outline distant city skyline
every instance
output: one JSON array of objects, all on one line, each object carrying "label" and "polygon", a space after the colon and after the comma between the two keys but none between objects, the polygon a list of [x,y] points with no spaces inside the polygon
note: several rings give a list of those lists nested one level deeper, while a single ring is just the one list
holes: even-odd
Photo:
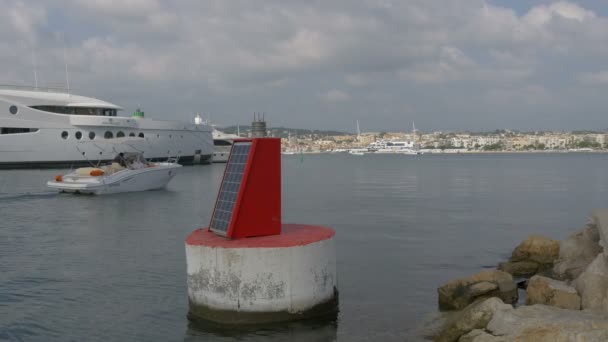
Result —
[{"label": "distant city skyline", "polygon": [[608,54],[608,3],[596,1],[420,0],[339,0],[328,2],[291,2],[271,0],[262,4],[236,1],[191,1],[165,2],[158,0],[88,1],[82,0],[34,1],[4,0],[0,33],[3,71],[0,84],[34,84],[34,69],[40,85],[66,85],[65,65],[69,72],[70,87],[78,94],[96,97],[125,107],[125,116],[140,105],[148,117],[170,120],[192,120],[198,112],[220,126],[249,123],[253,112],[264,112],[270,125],[354,132],[357,119],[363,131],[409,131],[413,120],[421,131],[488,131],[505,128],[529,131],[563,131],[607,128]]}]

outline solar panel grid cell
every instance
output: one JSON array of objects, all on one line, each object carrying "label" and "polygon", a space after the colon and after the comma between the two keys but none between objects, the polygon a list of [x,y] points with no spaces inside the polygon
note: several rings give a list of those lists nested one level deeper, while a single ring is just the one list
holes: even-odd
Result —
[{"label": "solar panel grid cell", "polygon": [[232,152],[229,158],[224,177],[210,226],[211,230],[221,234],[226,235],[229,227],[238,193],[251,148],[251,142],[236,142],[233,146]]}]

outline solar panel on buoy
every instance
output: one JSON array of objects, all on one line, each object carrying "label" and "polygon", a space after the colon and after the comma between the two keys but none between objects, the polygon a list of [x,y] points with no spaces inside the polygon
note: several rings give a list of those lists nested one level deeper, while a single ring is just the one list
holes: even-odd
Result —
[{"label": "solar panel on buoy", "polygon": [[245,140],[236,140],[232,147],[211,219],[210,230],[219,235],[229,238],[233,238],[268,235],[279,234],[281,225],[280,204],[280,139],[272,138],[258,138]]},{"label": "solar panel on buoy", "polygon": [[251,150],[251,142],[236,142],[233,146],[230,156],[227,163],[224,177],[217,200],[210,226],[211,230],[221,235],[226,236],[229,227],[242,180],[245,171],[245,167]]}]

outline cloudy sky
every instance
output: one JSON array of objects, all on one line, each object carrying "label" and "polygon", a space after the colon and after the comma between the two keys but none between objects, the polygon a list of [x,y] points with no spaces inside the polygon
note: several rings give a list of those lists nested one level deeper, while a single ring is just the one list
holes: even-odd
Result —
[{"label": "cloudy sky", "polygon": [[608,1],[457,0],[211,0],[171,1],[149,0],[84,0],[24,1],[0,0],[0,66],[0,84],[34,84],[34,60],[40,84],[65,86],[64,53],[69,67],[70,86],[78,94],[93,96],[121,105],[128,113],[140,105],[149,118],[190,120],[198,111],[218,125],[248,124],[254,112],[265,112],[270,125],[320,129],[325,128],[353,131],[357,119],[365,131],[409,131],[413,120],[421,130],[492,130],[498,128],[529,129],[608,129]]}]

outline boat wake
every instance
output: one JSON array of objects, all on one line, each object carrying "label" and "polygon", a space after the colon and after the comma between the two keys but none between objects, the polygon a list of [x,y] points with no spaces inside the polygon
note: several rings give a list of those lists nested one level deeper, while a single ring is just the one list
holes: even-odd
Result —
[{"label": "boat wake", "polygon": [[6,200],[23,199],[32,198],[45,197],[49,197],[58,195],[58,192],[54,191],[48,191],[46,192],[36,192],[14,193],[10,193],[6,194],[0,193],[0,201]]}]

